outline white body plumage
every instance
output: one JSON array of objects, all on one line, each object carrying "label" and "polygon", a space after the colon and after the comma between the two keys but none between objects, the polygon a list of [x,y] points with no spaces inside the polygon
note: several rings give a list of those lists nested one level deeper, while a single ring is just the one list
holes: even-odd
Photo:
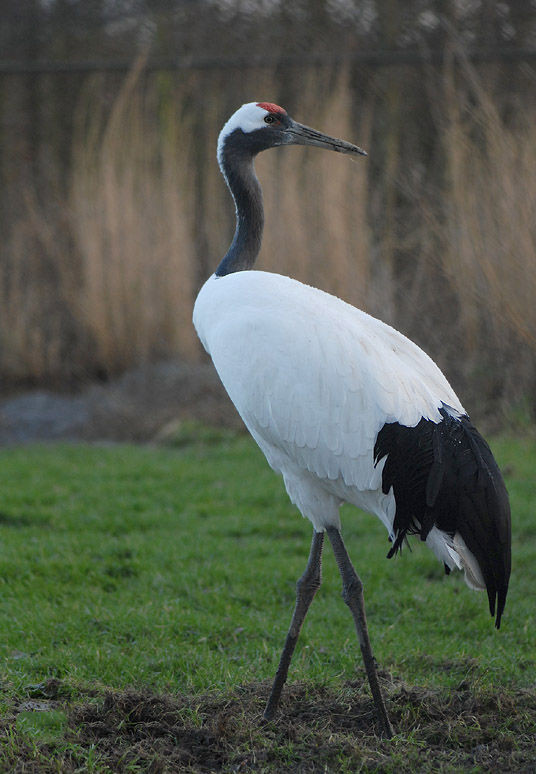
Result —
[{"label": "white body plumage", "polygon": [[261,151],[283,145],[309,145],[355,156],[367,155],[360,147],[297,123],[278,104],[263,102],[245,104],[227,121],[218,139],[218,162],[236,205],[236,228],[232,243],[216,270],[201,289],[194,308],[194,325],[239,413],[273,469],[282,474],[290,498],[315,527],[307,565],[296,586],[296,604],[264,715],[269,720],[275,715],[300,630],[313,597],[320,586],[322,549],[326,531],[341,575],[344,600],[352,613],[382,735],[391,738],[393,731],[382,694],[367,629],[362,583],[353,566],[340,533],[339,506],[349,501],[381,518],[393,542],[388,558],[396,554],[407,534],[419,534],[449,570],[463,569],[469,587],[487,590],[490,612],[498,629],[505,603],[510,572],[510,510],[504,482],[491,451],[470,420],[441,371],[419,347],[392,328],[332,296],[283,276],[252,270],[261,245],[264,219],[261,190],[254,171],[254,158]]},{"label": "white body plumage", "polygon": [[[204,284],[194,307],[194,325],[234,405],[273,469],[282,474],[289,497],[318,532],[330,526],[340,529],[339,506],[346,501],[378,516],[394,540],[393,524],[396,508],[393,488],[385,495],[382,490],[383,459],[374,465],[374,444],[379,431],[387,423],[396,422],[413,428],[423,417],[437,423],[443,419],[438,410],[446,403],[454,413],[465,414],[462,405],[439,368],[417,345],[389,326],[333,296],[284,276],[260,271],[242,271],[219,277],[214,275]],[[452,538],[434,526],[426,538],[427,544],[450,569],[464,567],[467,583],[473,588],[486,588],[477,563],[458,533]]]}]

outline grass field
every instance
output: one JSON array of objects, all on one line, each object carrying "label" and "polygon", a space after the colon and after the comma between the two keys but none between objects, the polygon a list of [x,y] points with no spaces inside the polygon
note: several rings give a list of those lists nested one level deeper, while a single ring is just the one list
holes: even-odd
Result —
[{"label": "grass field", "polygon": [[375,518],[344,507],[343,524],[348,550],[364,582],[371,637],[397,736],[390,742],[379,741],[351,617],[340,596],[340,581],[330,549],[325,552],[323,585],[311,609],[294,658],[280,716],[270,725],[260,719],[292,610],[295,582],[306,564],[311,528],[291,506],[282,486],[250,438],[187,426],[172,447],[61,445],[4,449],[0,454],[0,594],[2,682],[0,771],[38,772],[59,771],[490,771],[534,771],[536,767],[536,670],[534,589],[536,585],[536,441],[497,439],[492,445],[506,476],[513,512],[513,573],[502,629],[495,631],[485,595],[469,591],[458,574],[446,578],[432,554],[417,541],[399,557],[387,562],[388,541],[384,528]]}]

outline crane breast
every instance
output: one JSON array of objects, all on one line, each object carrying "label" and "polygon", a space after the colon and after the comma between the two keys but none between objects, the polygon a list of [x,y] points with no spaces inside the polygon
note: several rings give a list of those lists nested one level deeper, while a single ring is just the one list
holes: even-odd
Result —
[{"label": "crane breast", "polygon": [[439,409],[444,401],[463,413],[461,405],[444,376],[431,359],[414,344],[392,328],[330,295],[280,275],[254,271],[246,271],[208,280],[199,295],[194,312],[194,323],[226,389],[244,421],[274,468],[284,473],[298,468],[327,481],[342,479],[346,485],[362,490],[381,489],[381,473],[374,467],[373,450],[378,431],[387,423],[395,421],[412,428],[423,418],[440,421]]}]

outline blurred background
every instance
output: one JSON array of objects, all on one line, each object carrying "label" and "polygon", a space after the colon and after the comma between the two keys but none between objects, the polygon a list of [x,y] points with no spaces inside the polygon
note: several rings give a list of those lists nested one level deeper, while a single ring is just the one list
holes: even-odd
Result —
[{"label": "blurred background", "polygon": [[265,194],[266,228],[259,268],[285,273],[336,294],[388,322],[418,342],[441,365],[473,418],[497,430],[507,422],[521,425],[534,419],[536,386],[536,2],[531,0],[166,0],[3,0],[0,33],[0,376],[3,397],[31,388],[76,393],[95,383],[103,385],[152,364],[181,363],[182,394],[197,392],[195,376],[208,367],[190,320],[196,292],[224,255],[234,230],[234,209],[215,160],[216,135],[229,115],[245,101],[279,102],[296,120],[363,146],[370,155],[358,163],[316,150],[282,149],[259,157],[257,169]]}]

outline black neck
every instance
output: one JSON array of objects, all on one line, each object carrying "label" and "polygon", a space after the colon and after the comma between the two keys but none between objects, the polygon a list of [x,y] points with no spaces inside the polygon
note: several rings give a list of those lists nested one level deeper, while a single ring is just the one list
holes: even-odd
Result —
[{"label": "black neck", "polygon": [[235,272],[251,269],[260,251],[264,221],[264,214],[261,187],[255,173],[252,154],[248,152],[240,152],[226,144],[223,149],[220,158],[220,166],[235,202],[236,214],[236,227],[233,240],[228,251],[220,263],[216,271],[216,276],[222,276]]}]

